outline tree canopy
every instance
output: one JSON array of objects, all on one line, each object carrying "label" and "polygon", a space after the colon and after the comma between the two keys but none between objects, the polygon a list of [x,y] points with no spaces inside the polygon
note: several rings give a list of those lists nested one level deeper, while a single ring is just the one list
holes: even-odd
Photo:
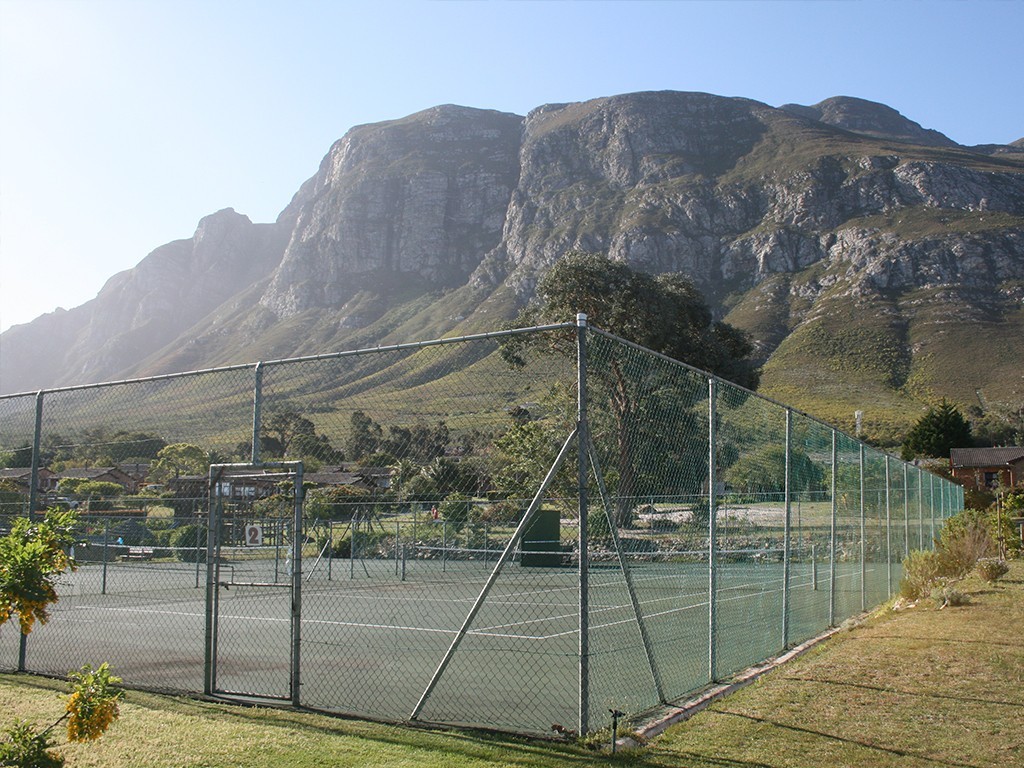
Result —
[{"label": "tree canopy", "polygon": [[[539,281],[536,293],[537,301],[518,315],[516,325],[536,325],[568,321],[579,311],[587,314],[589,323],[643,346],[751,389],[758,386],[760,371],[752,358],[753,346],[745,333],[724,322],[714,320],[712,312],[696,287],[681,273],[668,273],[655,276],[634,270],[626,264],[596,253],[573,252],[560,259]],[[518,349],[515,342],[504,347],[506,359],[515,362]]]},{"label": "tree canopy", "polygon": [[939,405],[931,407],[915,424],[907,435],[901,450],[901,457],[905,460],[923,457],[949,458],[951,448],[969,447],[973,444],[971,426],[964,416],[954,405],[943,399]]}]

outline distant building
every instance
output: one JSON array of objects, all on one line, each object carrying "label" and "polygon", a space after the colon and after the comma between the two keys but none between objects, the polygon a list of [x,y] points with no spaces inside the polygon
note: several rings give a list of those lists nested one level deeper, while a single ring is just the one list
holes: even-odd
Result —
[{"label": "distant building", "polygon": [[1006,447],[1002,448],[972,448],[950,449],[950,462],[953,478],[967,489],[982,490],[989,490],[1001,485],[1011,487],[1024,484],[1024,447]]},{"label": "distant building", "polygon": [[101,482],[112,482],[122,486],[128,494],[136,493],[138,489],[138,483],[132,476],[116,467],[68,467],[60,472],[54,473],[52,478],[55,485],[59,485],[61,479],[78,479]]}]

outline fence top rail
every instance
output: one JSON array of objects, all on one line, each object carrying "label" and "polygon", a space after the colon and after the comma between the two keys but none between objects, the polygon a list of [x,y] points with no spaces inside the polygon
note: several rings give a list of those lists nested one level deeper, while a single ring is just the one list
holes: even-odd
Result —
[{"label": "fence top rail", "polygon": [[60,393],[81,391],[133,384],[148,383],[234,371],[254,370],[258,367],[264,367],[343,358],[367,354],[409,350],[508,337],[521,334],[573,329],[577,327],[575,321],[548,325],[509,329],[436,339],[362,348],[314,355],[254,362],[143,377],[75,385],[0,395],[0,401]]}]

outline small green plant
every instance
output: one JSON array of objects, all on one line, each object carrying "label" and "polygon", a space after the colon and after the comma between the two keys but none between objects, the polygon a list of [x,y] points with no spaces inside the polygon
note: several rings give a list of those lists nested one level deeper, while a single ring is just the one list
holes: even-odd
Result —
[{"label": "small green plant", "polygon": [[38,734],[32,724],[22,721],[12,725],[3,732],[4,739],[0,743],[0,765],[21,768],[61,768],[64,764],[64,758],[51,750],[54,745],[49,735],[49,729]]},{"label": "small green plant", "polygon": [[976,567],[976,571],[979,577],[991,584],[995,582],[1009,571],[1009,565],[1003,560],[996,558],[983,558],[978,561]]}]

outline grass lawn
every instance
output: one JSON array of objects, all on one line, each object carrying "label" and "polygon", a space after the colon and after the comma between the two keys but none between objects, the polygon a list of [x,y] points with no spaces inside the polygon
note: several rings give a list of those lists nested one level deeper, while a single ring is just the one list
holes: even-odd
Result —
[{"label": "grass lawn", "polygon": [[[143,768],[257,766],[308,768],[315,766],[577,766],[606,764],[698,768],[812,766],[977,766],[1024,766],[1024,684],[1024,563],[1014,563],[1012,571],[993,587],[971,577],[960,586],[971,597],[968,605],[937,610],[930,606],[882,611],[694,717],[672,728],[640,750],[611,757],[574,744],[545,742],[477,732],[436,731],[390,726],[284,710],[248,708],[129,692],[119,721],[95,744],[62,747],[68,767]],[[0,676],[0,725],[20,717],[44,724],[62,712],[62,683],[31,676]]]}]

